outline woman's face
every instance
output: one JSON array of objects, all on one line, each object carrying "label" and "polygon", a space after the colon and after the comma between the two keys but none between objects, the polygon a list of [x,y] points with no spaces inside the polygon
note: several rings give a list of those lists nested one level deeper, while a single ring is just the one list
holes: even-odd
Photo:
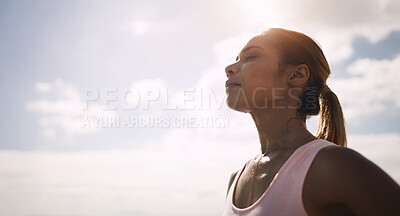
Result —
[{"label": "woman's face", "polygon": [[278,50],[272,46],[268,44],[266,37],[262,35],[258,35],[250,40],[238,55],[236,62],[226,67],[225,71],[228,78],[226,90],[227,95],[227,103],[230,108],[244,112],[250,112],[256,109],[270,109],[278,106],[278,99],[282,98],[287,90],[287,86],[285,82],[284,76],[279,70],[278,64],[279,56]]}]

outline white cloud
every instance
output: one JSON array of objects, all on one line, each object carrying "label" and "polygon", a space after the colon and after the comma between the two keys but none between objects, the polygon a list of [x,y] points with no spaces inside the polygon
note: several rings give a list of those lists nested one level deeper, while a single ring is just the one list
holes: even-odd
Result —
[{"label": "white cloud", "polygon": [[93,125],[85,125],[85,120],[89,119],[89,120],[105,118],[116,118],[116,113],[112,110],[106,110],[104,106],[96,104],[89,107],[89,109],[85,109],[85,102],[81,96],[81,93],[72,85],[59,79],[52,83],[37,83],[36,90],[40,92],[44,92],[55,97],[57,99],[52,100],[44,98],[26,102],[26,109],[29,111],[33,111],[41,113],[39,120],[39,124],[43,129],[43,135],[46,137],[54,137],[57,135],[57,131],[70,136],[77,134],[82,134],[96,131],[100,128]]},{"label": "white cloud", "polygon": [[400,78],[398,75],[398,69],[400,66],[400,55],[391,60],[360,59],[351,64],[347,69],[351,77],[345,78],[334,78],[328,79],[328,84],[338,96],[344,108],[344,113],[346,118],[353,119],[364,115],[385,112],[389,106],[396,109],[400,108],[400,96],[398,93],[400,90],[398,83],[400,83]]},{"label": "white cloud", "polygon": [[132,83],[130,88],[131,94],[127,94],[126,99],[126,103],[141,110],[153,110],[153,108],[157,108],[161,106],[163,101],[163,97],[165,97],[166,91],[165,93],[167,87],[165,81],[161,79],[157,78],[158,79],[143,79],[137,80]]},{"label": "white cloud", "polygon": [[[0,206],[1,214],[26,215],[33,213],[53,215],[67,214],[120,215],[130,212],[140,212],[157,215],[217,215],[222,213],[229,176],[234,169],[242,166],[251,156],[249,149],[258,147],[258,142],[240,140],[240,145],[230,143],[229,136],[225,139],[193,136],[187,131],[182,130],[182,136],[175,136],[173,140],[167,140],[163,137],[154,137],[153,142],[165,142],[170,144],[182,142],[190,145],[194,148],[185,154],[179,151],[145,150],[94,151],[53,153],[45,152],[0,151],[0,175],[3,179],[0,183],[0,202],[4,204]],[[400,173],[398,169],[400,154],[400,134],[371,134],[367,135],[349,135],[349,147],[358,151],[379,166],[398,182],[400,182]],[[175,212],[178,207],[180,212]],[[157,202],[157,208],[153,207]]]},{"label": "white cloud", "polygon": [[367,38],[371,42],[376,42],[383,39],[392,31],[400,30],[400,16],[398,12],[400,5],[397,0],[363,0],[349,1],[345,0],[321,2],[317,0],[303,0],[299,1],[295,0],[271,1],[252,0],[238,3],[242,9],[245,22],[242,24],[253,29],[263,30],[269,27],[280,27],[287,28],[303,32],[317,40],[321,44],[322,48],[330,63],[335,63],[346,59],[352,56],[354,52],[352,46],[352,42],[355,37],[360,36]]},{"label": "white cloud", "polygon": [[143,35],[149,32],[152,26],[152,24],[148,21],[142,20],[138,20],[134,22],[133,22],[131,26],[132,27],[132,31],[134,35],[139,36]]},{"label": "white cloud", "polygon": [[35,87],[36,91],[41,92],[50,92],[52,90],[52,86],[51,85],[47,83],[39,82],[40,83],[36,83]]}]

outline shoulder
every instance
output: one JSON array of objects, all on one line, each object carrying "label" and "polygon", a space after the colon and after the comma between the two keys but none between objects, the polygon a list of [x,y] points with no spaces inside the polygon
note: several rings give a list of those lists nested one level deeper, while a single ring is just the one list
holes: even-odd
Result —
[{"label": "shoulder", "polygon": [[358,152],[350,148],[337,146],[329,146],[320,150],[316,156],[313,162],[312,167],[310,167],[310,171],[316,171],[322,174],[326,177],[329,177],[329,182],[334,181],[342,184],[342,186],[353,183],[359,185],[366,184],[384,177],[384,178],[389,177],[383,170],[371,161]]},{"label": "shoulder", "polygon": [[[355,167],[360,166],[364,167],[372,164],[373,163],[358,152],[350,148],[338,146],[328,146],[321,149],[315,157],[314,162],[317,165],[322,165],[327,166],[331,169],[340,169],[342,172]],[[344,170],[341,168],[345,168]]]},{"label": "shoulder", "polygon": [[[320,150],[316,156],[313,163],[319,172],[323,172],[327,176],[336,180],[345,180],[346,182],[357,181],[361,178],[369,176],[374,178],[379,177],[383,174],[385,174],[378,166],[371,161],[355,150],[350,148],[338,146],[329,146]],[[358,183],[368,182],[364,180]]]},{"label": "shoulder", "polygon": [[[332,203],[343,203],[351,208],[356,214],[365,215],[369,215],[377,211],[391,213],[399,211],[396,203],[400,202],[400,187],[393,179],[378,166],[356,151],[350,148],[337,146],[328,146],[319,151],[310,167],[306,180],[305,186],[307,183],[310,193],[314,195],[314,200],[318,198],[321,205],[326,205]],[[324,191],[324,193],[319,195],[318,192]]]}]

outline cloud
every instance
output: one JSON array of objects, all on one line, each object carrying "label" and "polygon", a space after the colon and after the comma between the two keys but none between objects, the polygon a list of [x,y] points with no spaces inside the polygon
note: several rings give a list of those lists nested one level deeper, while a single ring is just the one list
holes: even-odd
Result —
[{"label": "cloud", "polygon": [[[40,113],[39,124],[43,129],[43,135],[50,138],[54,137],[58,134],[57,132],[65,134],[69,136],[88,133],[98,131],[100,128],[84,124],[88,119],[115,118],[117,114],[112,110],[107,110],[104,106],[96,104],[85,110],[85,102],[81,95],[81,92],[72,85],[59,79],[52,83],[36,83],[36,89],[38,92],[47,93],[47,95],[42,95],[41,99],[30,101],[26,103],[26,110]],[[56,99],[48,99],[44,96],[52,96]]]},{"label": "cloud", "polygon": [[[55,152],[44,152],[0,151],[0,175],[2,179],[0,199],[1,204],[0,210],[3,214],[26,215],[33,213],[42,214],[45,210],[48,215],[69,214],[81,214],[85,212],[96,215],[123,215],[127,212],[141,211],[151,215],[216,215],[222,213],[228,181],[232,171],[242,166],[249,158],[249,148],[257,148],[259,143],[250,141],[246,143],[242,139],[240,145],[227,142],[230,138],[220,139],[194,137],[182,130],[184,136],[174,136],[174,142],[190,143],[194,148],[185,154],[178,151],[119,150],[111,151]],[[349,136],[349,147],[355,149],[379,166],[398,182],[400,182],[400,173],[398,169],[400,154],[400,134],[383,134],[353,135]],[[165,142],[172,144],[171,140],[166,140],[162,137],[154,137],[153,142]],[[157,202],[157,208],[153,207]]]},{"label": "cloud", "polygon": [[332,86],[332,90],[337,94],[344,108],[345,118],[352,119],[370,114],[385,113],[389,108],[400,109],[400,96],[398,93],[400,90],[398,83],[400,83],[400,79],[398,75],[398,69],[400,66],[400,55],[399,55],[393,59],[376,60],[367,58],[365,59],[359,59],[348,66],[347,71],[352,76],[344,78],[336,78],[328,79],[328,85]]},{"label": "cloud", "polygon": [[138,20],[134,22],[133,22],[131,26],[132,28],[132,33],[137,36],[140,36],[146,34],[151,29],[152,25],[150,22],[143,20]]},{"label": "cloud", "polygon": [[40,83],[36,83],[35,88],[36,91],[39,92],[45,92],[43,93],[50,92],[52,89],[52,85],[51,85],[47,83],[39,82]]},{"label": "cloud", "polygon": [[252,1],[238,2],[243,10],[244,24],[253,29],[263,30],[269,27],[281,27],[301,31],[314,38],[320,43],[329,62],[336,63],[347,59],[353,55],[352,41],[357,36],[366,38],[373,43],[383,39],[388,36],[390,32],[400,30],[399,2],[395,0],[365,0],[347,1],[345,0],[321,2],[317,0],[304,0],[300,1],[294,0],[273,1],[251,0]]}]

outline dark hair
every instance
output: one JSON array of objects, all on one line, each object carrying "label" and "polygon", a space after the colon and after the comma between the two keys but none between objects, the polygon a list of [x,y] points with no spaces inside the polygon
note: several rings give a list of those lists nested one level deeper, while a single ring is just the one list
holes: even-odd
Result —
[{"label": "dark hair", "polygon": [[341,146],[347,147],[347,141],[345,127],[345,121],[340,103],[335,93],[326,85],[326,81],[331,73],[329,65],[321,48],[313,39],[302,33],[290,30],[279,28],[270,28],[261,34],[267,36],[269,41],[280,51],[279,70],[284,71],[287,65],[297,65],[304,64],[308,66],[310,73],[305,89],[303,89],[300,99],[299,107],[297,111],[297,116],[304,121],[311,116],[320,114],[320,118],[316,137],[327,140]]}]

